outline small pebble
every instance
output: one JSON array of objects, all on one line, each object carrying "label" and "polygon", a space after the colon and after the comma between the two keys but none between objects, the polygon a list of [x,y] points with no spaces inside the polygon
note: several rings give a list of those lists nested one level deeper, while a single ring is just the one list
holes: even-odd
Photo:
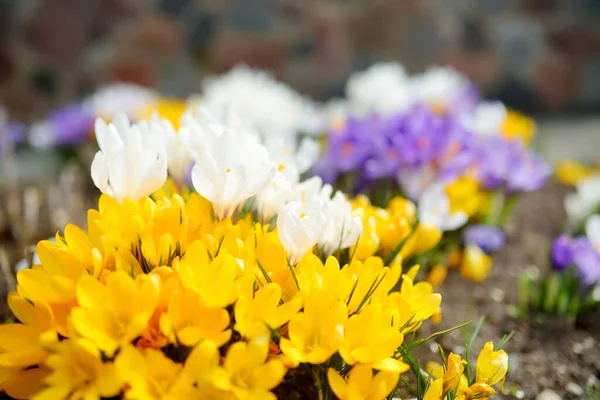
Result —
[{"label": "small pebble", "polygon": [[582,344],[585,350],[594,348],[594,340],[592,337],[588,337],[583,340]]},{"label": "small pebble", "polygon": [[559,374],[563,374],[567,371],[567,367],[564,365],[560,365],[558,368],[558,372]]},{"label": "small pebble", "polygon": [[574,343],[572,349],[575,354],[580,354],[583,352],[584,348],[583,344],[581,343]]},{"label": "small pebble", "polygon": [[456,354],[463,355],[465,352],[465,347],[461,345],[458,345],[453,348],[453,352]]},{"label": "small pebble", "polygon": [[536,400],[562,400],[560,396],[553,391],[549,389],[546,389],[540,393],[536,396]]},{"label": "small pebble", "polygon": [[519,399],[523,399],[525,395],[524,391],[520,390],[517,390],[515,394],[515,397]]},{"label": "small pebble", "polygon": [[493,288],[490,292],[490,297],[496,302],[501,302],[503,301],[505,296],[505,292],[498,288]]},{"label": "small pebble", "polygon": [[566,390],[571,393],[577,396],[582,396],[584,393],[584,389],[580,386],[576,384],[573,382],[569,382],[566,386]]},{"label": "small pebble", "polygon": [[434,341],[429,344],[430,351],[434,353],[435,354],[439,353],[438,343]]}]

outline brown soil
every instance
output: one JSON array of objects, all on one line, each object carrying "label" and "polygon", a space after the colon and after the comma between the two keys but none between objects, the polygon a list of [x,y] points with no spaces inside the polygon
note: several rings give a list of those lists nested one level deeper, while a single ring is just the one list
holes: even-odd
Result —
[{"label": "brown soil", "polygon": [[[552,240],[560,230],[565,217],[562,204],[566,188],[556,183],[550,183],[540,192],[524,195],[520,200],[506,228],[507,243],[504,249],[495,256],[492,272],[485,282],[478,284],[463,280],[456,271],[452,271],[441,289],[444,320],[440,326],[431,329],[435,331],[452,327],[463,321],[472,320],[471,330],[482,315],[488,318],[479,335],[473,350],[476,355],[485,341],[491,340],[496,343],[506,334],[513,330],[515,334],[505,347],[510,356],[509,371],[505,387],[505,394],[500,394],[495,398],[513,398],[517,393],[519,398],[534,399],[543,389],[550,389],[564,399],[595,399],[600,389],[600,331],[598,327],[599,315],[589,317],[584,321],[586,328],[571,325],[563,321],[532,314],[528,320],[518,319],[515,312],[518,299],[518,278],[525,268],[538,268],[542,274],[549,266],[549,248]],[[466,343],[462,332],[455,331],[439,338],[438,343],[447,351],[465,351],[456,345]],[[434,345],[424,345],[420,355],[421,360],[439,359]]]}]

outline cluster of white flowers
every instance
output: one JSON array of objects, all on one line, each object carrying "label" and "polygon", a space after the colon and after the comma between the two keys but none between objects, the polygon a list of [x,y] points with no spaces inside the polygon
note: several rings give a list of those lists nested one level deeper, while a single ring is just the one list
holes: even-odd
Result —
[{"label": "cluster of white flowers", "polygon": [[93,160],[91,171],[93,181],[100,190],[120,200],[138,200],[155,192],[165,184],[168,173],[180,180],[191,160],[195,163],[191,175],[194,188],[202,196],[212,202],[216,219],[231,217],[249,200],[255,205],[259,217],[265,224],[277,217],[278,233],[292,263],[297,263],[315,244],[324,255],[355,245],[362,231],[361,219],[352,215],[351,205],[341,192],[332,193],[331,186],[323,184],[319,177],[300,182],[300,174],[312,166],[318,154],[318,145],[312,140],[302,141],[297,149],[290,148],[285,140],[264,140],[249,124],[229,112],[225,118],[216,119],[205,109],[185,112],[180,129],[177,133],[171,124],[155,115],[151,120],[131,124],[125,114],[119,114],[109,125],[99,118],[96,122],[96,135],[100,149]]},{"label": "cluster of white flowers", "polygon": [[203,105],[212,113],[216,115],[231,111],[247,120],[250,125],[264,138],[275,136],[293,138],[299,133],[312,134],[321,134],[324,127],[319,114],[319,108],[310,100],[274,78],[266,72],[252,69],[245,66],[239,66],[232,69],[229,73],[208,79],[203,84]]},{"label": "cluster of white flowers", "polygon": [[138,116],[141,110],[157,102],[160,96],[157,92],[139,85],[128,83],[118,83],[105,86],[96,91],[83,102],[84,107],[93,115],[109,119],[115,118],[119,113],[123,113],[130,118],[134,118]]},{"label": "cluster of white flowers", "polygon": [[469,88],[469,81],[464,75],[449,67],[433,67],[421,74],[409,76],[403,66],[395,61],[378,63],[363,71],[357,72],[350,76],[346,85],[346,99],[333,99],[326,107],[326,118],[329,124],[334,126],[341,120],[345,120],[348,115],[363,116],[371,115],[388,116],[404,111],[416,104],[426,104],[443,109],[448,109],[456,99],[463,95]]}]

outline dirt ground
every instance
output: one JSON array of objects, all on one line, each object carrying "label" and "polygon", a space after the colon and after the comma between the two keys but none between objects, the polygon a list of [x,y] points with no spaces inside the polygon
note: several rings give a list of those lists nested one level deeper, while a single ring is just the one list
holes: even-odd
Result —
[{"label": "dirt ground", "polygon": [[[545,389],[552,390],[563,399],[597,399],[600,392],[600,314],[586,316],[574,326],[548,317],[531,315],[528,320],[519,319],[515,312],[518,299],[518,278],[525,268],[537,268],[542,272],[549,267],[549,248],[552,240],[560,230],[565,217],[562,204],[566,188],[556,183],[550,183],[541,191],[525,195],[521,198],[507,227],[507,243],[504,249],[496,255],[490,277],[480,285],[463,280],[456,271],[452,271],[441,289],[444,320],[435,330],[445,329],[464,321],[472,320],[474,326],[483,314],[488,318],[479,335],[473,352],[478,352],[485,341],[492,340],[496,343],[506,334],[513,330],[515,334],[505,347],[510,357],[509,370],[504,395],[499,394],[496,398],[511,398],[534,399]],[[440,338],[437,342],[447,351],[464,351],[464,346],[456,346],[465,342],[463,333],[455,331]],[[420,360],[439,359],[435,344],[422,348]]]}]

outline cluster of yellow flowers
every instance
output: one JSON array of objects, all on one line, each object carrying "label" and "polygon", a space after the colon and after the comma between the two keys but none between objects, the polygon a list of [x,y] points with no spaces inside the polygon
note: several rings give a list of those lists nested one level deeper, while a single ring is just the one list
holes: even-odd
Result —
[{"label": "cluster of yellow flowers", "polygon": [[423,400],[444,400],[448,394],[452,393],[452,400],[467,400],[492,397],[496,393],[492,386],[499,383],[503,384],[508,367],[508,355],[502,350],[494,350],[493,342],[487,342],[478,357],[476,365],[476,376],[474,381],[470,383],[468,378],[464,373],[466,362],[461,356],[452,353],[448,356],[447,361],[443,366],[433,362],[428,363],[427,372],[433,379],[425,395]]},{"label": "cluster of yellow flowers", "polygon": [[[106,194],[100,198],[98,210],[89,210],[87,233],[74,225],[66,226],[63,238],[57,234],[56,243],[41,241],[36,248],[42,264],[18,273],[18,292],[9,295],[9,305],[21,323],[0,326],[1,349],[0,362],[4,369],[2,388],[15,398],[55,399],[112,397],[121,394],[126,398],[147,399],[178,398],[276,398],[271,391],[281,384],[287,371],[302,364],[313,365],[314,382],[328,383],[338,398],[383,398],[395,389],[400,374],[409,368],[396,354],[405,333],[413,331],[439,308],[441,298],[428,283],[413,283],[416,268],[403,276],[400,291],[390,293],[402,276],[400,264],[388,268],[378,256],[354,259],[342,268],[333,256],[323,262],[311,252],[292,268],[275,229],[252,222],[251,215],[233,222],[230,218],[214,221],[210,202],[193,193],[186,202],[181,196],[118,202]],[[347,382],[357,373],[372,377],[368,385],[357,387]]]}]

